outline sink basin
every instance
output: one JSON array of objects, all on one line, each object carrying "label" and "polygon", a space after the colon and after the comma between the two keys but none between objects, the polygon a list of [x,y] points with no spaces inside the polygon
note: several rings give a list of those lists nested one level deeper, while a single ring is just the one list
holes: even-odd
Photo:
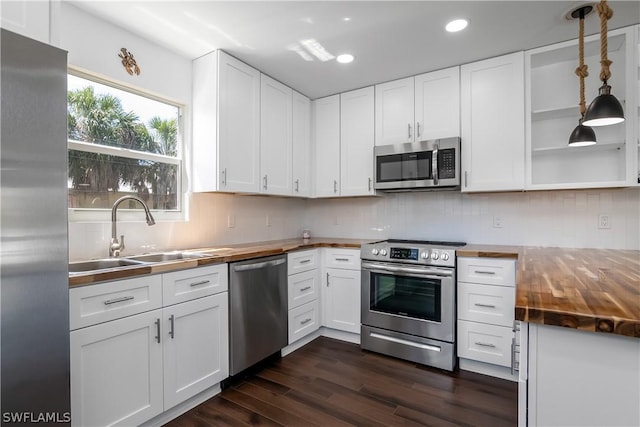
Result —
[{"label": "sink basin", "polygon": [[154,263],[179,260],[197,259],[206,256],[203,254],[191,252],[166,252],[164,253],[157,253],[140,255],[127,257],[126,259],[138,261],[148,263]]},{"label": "sink basin", "polygon": [[129,266],[137,266],[144,265],[144,262],[122,258],[110,258],[106,259],[102,259],[76,262],[69,263],[69,273],[82,273],[91,271],[95,271],[119,268]]}]

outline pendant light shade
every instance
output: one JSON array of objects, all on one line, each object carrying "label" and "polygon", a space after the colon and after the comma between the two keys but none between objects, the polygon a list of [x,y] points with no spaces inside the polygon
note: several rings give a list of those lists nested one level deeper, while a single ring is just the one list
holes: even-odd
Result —
[{"label": "pendant light shade", "polygon": [[599,95],[592,102],[589,106],[584,116],[584,125],[591,126],[603,126],[615,124],[624,121],[624,112],[621,104],[611,92],[611,87],[606,83],[611,76],[610,66],[613,62],[607,58],[607,22],[613,15],[613,11],[608,5],[606,0],[602,0],[596,7],[601,21],[600,41],[601,45],[600,51],[601,57],[601,67],[600,78],[603,83],[599,90]]},{"label": "pendant light shade", "polygon": [[568,145],[572,147],[580,147],[592,145],[596,144],[596,136],[594,131],[591,127],[583,125],[581,119],[579,123],[573,131],[570,136]]},{"label": "pendant light shade", "polygon": [[599,94],[592,102],[589,106],[585,114],[584,124],[590,126],[603,126],[615,124],[624,121],[624,111],[622,105],[615,96],[610,93],[611,89],[610,85],[604,84],[599,90]]}]

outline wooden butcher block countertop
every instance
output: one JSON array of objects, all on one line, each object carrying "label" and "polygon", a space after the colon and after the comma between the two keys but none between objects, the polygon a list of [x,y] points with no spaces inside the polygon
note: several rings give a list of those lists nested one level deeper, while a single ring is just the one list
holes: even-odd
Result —
[{"label": "wooden butcher block countertop", "polygon": [[611,333],[640,338],[640,251],[627,250],[594,249],[469,245],[456,251],[458,256],[517,258],[518,264],[516,298],[516,319],[532,323],[560,326],[595,332]]}]

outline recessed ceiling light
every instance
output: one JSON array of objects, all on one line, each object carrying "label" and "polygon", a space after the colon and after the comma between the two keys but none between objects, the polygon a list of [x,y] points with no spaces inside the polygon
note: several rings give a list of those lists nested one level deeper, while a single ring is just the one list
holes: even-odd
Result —
[{"label": "recessed ceiling light", "polygon": [[336,57],[337,62],[344,64],[350,63],[354,60],[354,56],[350,54],[341,54]]},{"label": "recessed ceiling light", "polygon": [[343,20],[344,22],[348,22],[352,20],[351,19],[350,17],[344,17]]},{"label": "recessed ceiling light", "polygon": [[469,22],[465,19],[457,19],[448,23],[445,28],[447,32],[457,32],[462,30],[466,28]]}]

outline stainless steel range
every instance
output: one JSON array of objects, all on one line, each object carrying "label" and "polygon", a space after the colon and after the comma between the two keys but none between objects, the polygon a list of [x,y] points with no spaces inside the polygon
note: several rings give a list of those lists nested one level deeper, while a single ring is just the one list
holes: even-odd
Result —
[{"label": "stainless steel range", "polygon": [[455,248],[466,244],[459,242],[418,241],[406,240],[388,240],[363,245],[361,251],[362,283],[361,332],[361,348],[451,371],[456,367],[455,339],[456,263]]}]

